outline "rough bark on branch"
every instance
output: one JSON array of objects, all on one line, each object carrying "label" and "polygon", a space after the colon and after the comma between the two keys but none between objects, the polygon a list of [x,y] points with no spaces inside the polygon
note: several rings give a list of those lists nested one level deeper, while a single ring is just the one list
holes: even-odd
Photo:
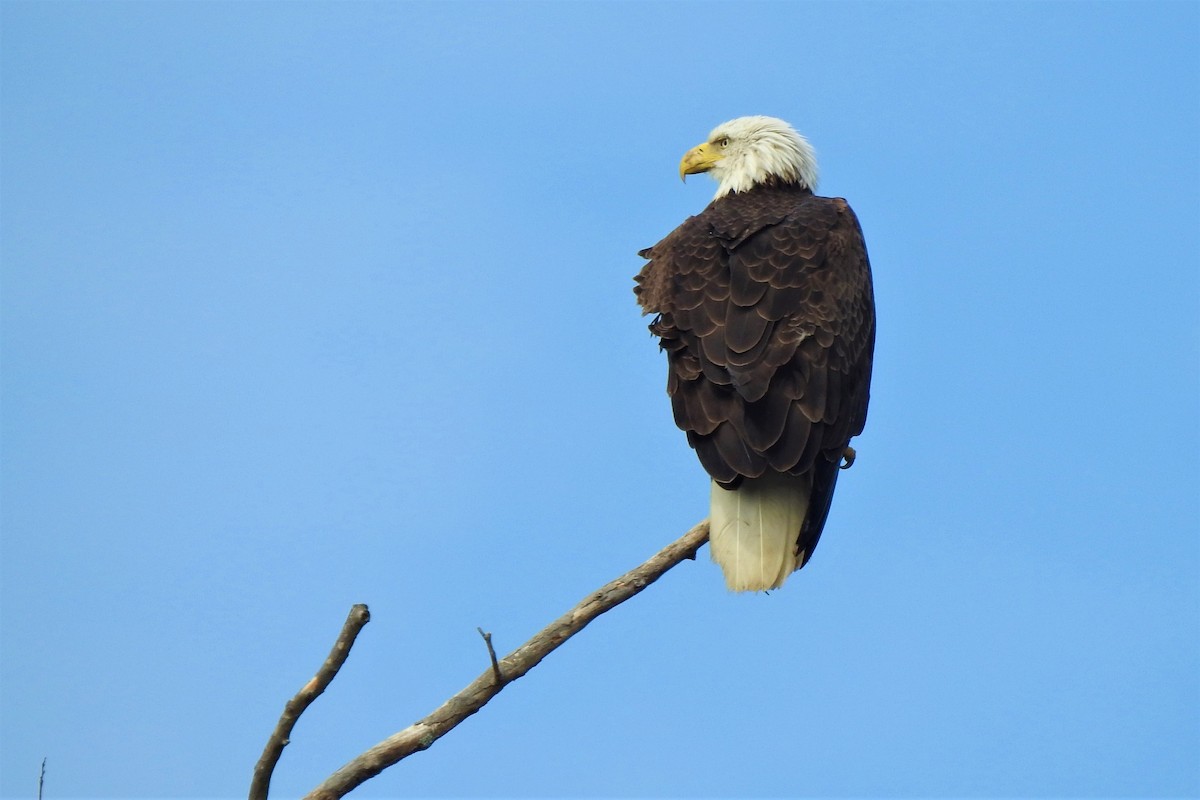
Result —
[{"label": "rough bark on branch", "polygon": [[287,704],[256,765],[249,794],[249,800],[267,800],[271,777],[284,748],[289,742],[291,732],[298,718],[307,708],[329,685],[344,663],[358,634],[371,618],[368,609],[365,604],[356,604],[352,608],[329,655],[318,672]]},{"label": "rough bark on branch", "polygon": [[500,661],[498,665],[493,665],[466,687],[424,718],[373,746],[343,766],[307,795],[303,800],[332,800],[342,797],[364,782],[413,753],[426,749],[468,717],[474,714],[507,685],[524,675],[555,649],[597,617],[637,594],[683,560],[692,559],[708,537],[708,523],[706,519],[642,564],[585,597],[581,602]]}]

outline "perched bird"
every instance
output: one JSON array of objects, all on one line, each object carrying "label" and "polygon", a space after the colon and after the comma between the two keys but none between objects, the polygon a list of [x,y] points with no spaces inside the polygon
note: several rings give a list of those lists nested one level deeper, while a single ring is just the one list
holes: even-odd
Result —
[{"label": "perched bird", "polygon": [[640,255],[649,261],[635,278],[637,299],[645,314],[656,314],[650,326],[668,358],[668,390],[675,419],[711,477],[710,550],[732,591],[756,591],[777,588],[810,559],[826,522],[839,469],[854,459],[849,440],[863,431],[867,413],[875,333],[875,313],[868,257],[858,220],[844,199],[815,196],[817,166],[812,146],[788,124],[772,117],[752,116],[727,121],[681,158],[680,176],[708,172],[719,184],[713,202]]}]

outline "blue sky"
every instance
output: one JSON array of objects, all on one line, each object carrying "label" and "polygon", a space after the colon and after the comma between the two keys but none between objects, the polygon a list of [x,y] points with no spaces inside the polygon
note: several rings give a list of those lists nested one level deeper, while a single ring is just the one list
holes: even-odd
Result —
[{"label": "blue sky", "polygon": [[374,616],[337,681],[301,720],[276,774],[274,797],[298,797],[359,751],[424,715],[488,666],[476,625],[506,654],[589,592],[676,538],[706,514],[707,480],[669,417],[664,366],[630,293],[641,250],[708,203],[711,181],[678,182],[677,159],[720,121],[748,113],[785,117],[815,143],[826,194],[847,197],[862,219],[875,270],[879,331],[871,416],[814,561],[771,596],[730,596],[706,553],[586,630],[443,740],[358,790],[361,797],[540,796],[1195,796],[1200,793],[1200,10],[1196,4],[781,4],[7,3],[0,4],[3,520],[0,572],[0,796],[32,797],[41,758],[48,758],[47,797],[233,797],[245,794],[253,765],[284,701],[317,669],[352,603],[367,602]]}]

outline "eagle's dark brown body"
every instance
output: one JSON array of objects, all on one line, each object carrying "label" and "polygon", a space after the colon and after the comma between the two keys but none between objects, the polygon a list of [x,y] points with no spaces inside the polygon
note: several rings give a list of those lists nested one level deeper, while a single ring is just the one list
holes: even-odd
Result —
[{"label": "eagle's dark brown body", "polygon": [[811,555],[824,525],[842,457],[850,438],[862,432],[867,415],[875,330],[871,274],[863,237],[855,215],[843,199],[818,197],[804,187],[767,184],[716,199],[701,214],[691,217],[659,243],[641,252],[649,261],[636,278],[636,293],[644,312],[658,314],[650,326],[669,356],[668,388],[675,419],[712,479],[728,489],[747,479],[782,472],[811,479],[811,501],[796,544],[804,562]]}]

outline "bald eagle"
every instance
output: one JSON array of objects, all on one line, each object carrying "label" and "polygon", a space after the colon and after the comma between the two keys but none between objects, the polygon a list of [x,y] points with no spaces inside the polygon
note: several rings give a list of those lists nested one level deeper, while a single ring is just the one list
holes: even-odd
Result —
[{"label": "bald eagle", "polygon": [[732,591],[756,591],[778,588],[810,559],[824,527],[840,467],[854,460],[849,440],[863,431],[867,413],[875,333],[874,301],[868,257],[858,220],[844,198],[816,197],[817,167],[813,147],[783,120],[755,115],[723,123],[681,158],[680,176],[707,172],[719,183],[715,197],[703,212],[686,220],[659,243],[639,253],[649,261],[636,277],[635,292],[644,314],[656,314],[650,326],[668,358],[668,390],[675,420],[711,477],[710,550]]}]

